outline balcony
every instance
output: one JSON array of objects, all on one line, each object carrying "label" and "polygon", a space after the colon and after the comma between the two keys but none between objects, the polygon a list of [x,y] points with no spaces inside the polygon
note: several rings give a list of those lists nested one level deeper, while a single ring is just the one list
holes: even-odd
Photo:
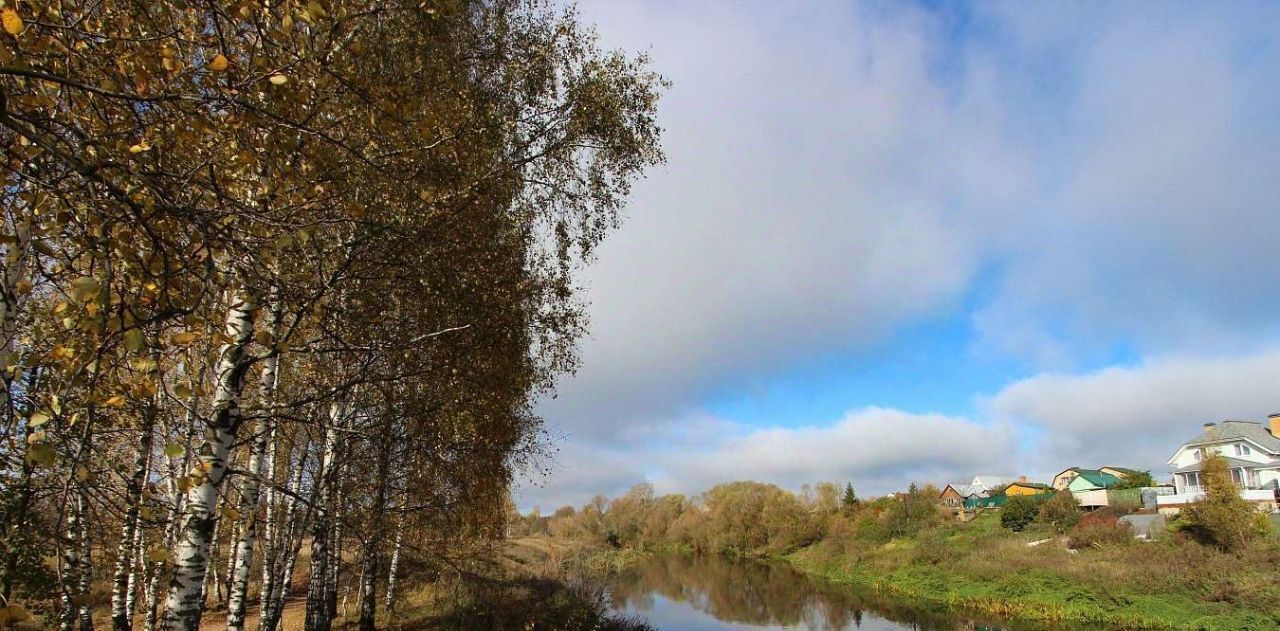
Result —
[{"label": "balcony", "polygon": [[[1180,493],[1158,496],[1157,505],[1162,508],[1167,506],[1172,507],[1198,502],[1205,499],[1203,488],[1199,486],[1184,486]],[[1275,502],[1275,491],[1269,488],[1247,488],[1238,490],[1242,499],[1255,502]]]}]

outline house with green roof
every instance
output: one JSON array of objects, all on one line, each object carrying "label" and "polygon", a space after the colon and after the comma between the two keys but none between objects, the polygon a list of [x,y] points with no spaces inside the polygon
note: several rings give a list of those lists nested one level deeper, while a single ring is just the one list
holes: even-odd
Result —
[{"label": "house with green roof", "polygon": [[1106,474],[1114,477],[1118,479],[1124,479],[1140,472],[1136,470],[1123,467],[1111,466],[1104,466],[1097,469],[1086,469],[1079,467],[1070,467],[1057,474],[1053,479],[1052,486],[1058,490],[1068,490],[1071,484],[1083,471],[1094,475],[1101,474]]},{"label": "house with green roof", "polygon": [[1091,491],[1095,490],[1108,489],[1120,483],[1121,478],[1109,473],[1098,470],[1081,469],[1077,471],[1077,475],[1071,479],[1066,489],[1073,492]]}]

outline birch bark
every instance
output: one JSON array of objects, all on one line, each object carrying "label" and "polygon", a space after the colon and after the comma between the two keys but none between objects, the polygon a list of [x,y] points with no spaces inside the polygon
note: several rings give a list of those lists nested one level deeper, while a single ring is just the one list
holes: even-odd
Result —
[{"label": "birch bark", "polygon": [[225,333],[229,340],[222,347],[215,377],[216,383],[211,422],[199,454],[200,479],[192,483],[187,492],[174,549],[175,563],[166,600],[162,627],[167,631],[198,631],[203,609],[202,587],[209,564],[208,553],[216,517],[218,489],[226,475],[228,455],[240,421],[239,403],[247,370],[246,349],[252,337],[254,303],[248,292],[241,291],[234,297],[226,318]]}]

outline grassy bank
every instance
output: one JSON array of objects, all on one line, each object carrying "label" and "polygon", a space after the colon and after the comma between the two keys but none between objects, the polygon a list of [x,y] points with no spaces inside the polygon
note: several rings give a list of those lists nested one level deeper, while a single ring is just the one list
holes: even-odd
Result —
[{"label": "grassy bank", "polygon": [[1045,535],[1014,533],[1000,528],[997,516],[991,513],[966,524],[950,524],[884,543],[848,539],[829,538],[785,557],[803,571],[886,596],[970,611],[988,616],[1051,623],[1101,624],[1125,629],[1181,629],[1230,630],[1269,629],[1280,627],[1280,549],[1274,540],[1263,542],[1238,555],[1225,555],[1172,537],[1158,542],[1135,542],[1071,552],[1059,538],[1030,547],[1026,544]]}]

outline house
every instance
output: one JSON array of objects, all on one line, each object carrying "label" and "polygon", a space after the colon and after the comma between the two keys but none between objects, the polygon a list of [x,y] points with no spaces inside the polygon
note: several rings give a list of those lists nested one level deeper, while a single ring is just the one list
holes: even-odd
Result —
[{"label": "house", "polygon": [[[976,475],[970,483],[970,487],[975,487],[983,493],[990,494],[992,491],[1000,489],[1020,480],[1019,478],[1011,476],[985,475]],[[1025,480],[1025,477],[1021,479]]]},{"label": "house", "polygon": [[1227,461],[1231,475],[1244,499],[1261,503],[1262,507],[1274,511],[1276,507],[1276,493],[1280,486],[1280,414],[1272,414],[1266,424],[1252,421],[1229,420],[1218,423],[1205,423],[1201,432],[1184,443],[1167,462],[1173,470],[1176,493],[1157,498],[1159,508],[1163,511],[1174,512],[1182,505],[1203,499],[1201,473],[1204,456],[1211,452],[1222,455]]},{"label": "house", "polygon": [[1020,496],[1039,495],[1053,491],[1052,487],[1048,485],[1040,483],[1026,481],[1025,477],[1007,486],[1004,490],[1004,494],[1008,496]]},{"label": "house", "polygon": [[1100,470],[1079,470],[1076,475],[1071,480],[1066,489],[1072,492],[1081,492],[1108,489],[1120,483],[1121,478],[1109,473],[1106,473]]},{"label": "house", "polygon": [[954,484],[949,484],[945,487],[940,495],[939,500],[942,504],[950,508],[956,509],[963,508],[965,500],[975,498],[986,497],[987,493],[985,490],[970,484],[956,483]]},{"label": "house", "polygon": [[1061,472],[1054,477],[1052,484],[1053,488],[1057,490],[1067,490],[1072,482],[1083,473],[1088,473],[1093,475],[1104,474],[1112,476],[1118,479],[1123,479],[1139,472],[1135,470],[1122,467],[1104,466],[1097,469],[1085,469],[1078,467],[1071,467]]},{"label": "house", "polygon": [[[1121,478],[1101,470],[1090,470],[1080,469],[1067,485],[1066,490],[1070,491],[1079,506],[1087,510],[1092,510],[1106,506],[1112,505],[1113,494],[1108,490],[1120,483]],[[1140,491],[1135,491],[1126,498],[1125,504],[1141,504]]]}]

